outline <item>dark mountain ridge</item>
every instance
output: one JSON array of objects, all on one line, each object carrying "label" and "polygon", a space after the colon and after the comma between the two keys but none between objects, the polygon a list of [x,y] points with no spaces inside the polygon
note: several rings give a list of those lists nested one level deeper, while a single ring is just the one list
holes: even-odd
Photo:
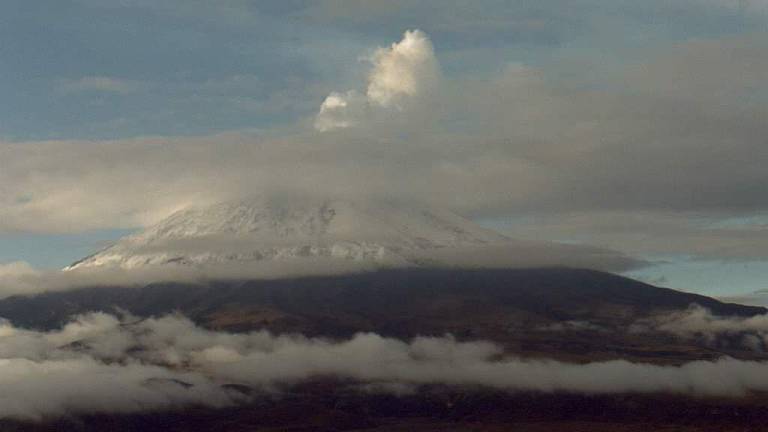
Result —
[{"label": "dark mountain ridge", "polygon": [[[299,333],[309,336],[347,338],[358,332],[374,332],[381,335],[407,339],[417,336],[451,334],[461,340],[487,339],[498,343],[510,352],[526,356],[558,358],[575,361],[619,358],[658,362],[673,362],[715,358],[724,354],[753,359],[757,354],[738,349],[720,350],[690,342],[682,343],[668,335],[631,334],[622,330],[637,320],[659,313],[684,310],[694,304],[707,308],[717,315],[746,317],[767,313],[765,308],[724,303],[708,297],[657,287],[616,275],[590,270],[554,268],[491,270],[435,269],[413,268],[384,270],[346,275],[267,280],[221,281],[197,284],[161,283],[138,287],[94,287],[0,300],[0,316],[19,326],[40,329],[58,328],[73,315],[93,311],[115,312],[124,311],[139,317],[157,316],[177,312],[208,328],[231,331],[269,330],[275,333]],[[566,322],[584,323],[581,328],[552,331],[553,325]]]}]

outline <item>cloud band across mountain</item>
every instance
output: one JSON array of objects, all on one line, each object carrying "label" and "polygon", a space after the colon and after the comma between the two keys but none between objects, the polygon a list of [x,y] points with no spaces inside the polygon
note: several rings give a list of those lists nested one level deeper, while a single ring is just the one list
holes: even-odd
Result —
[{"label": "cloud band across mountain", "polygon": [[768,391],[768,364],[730,359],[691,362],[682,366],[658,366],[618,361],[579,364],[500,357],[501,348],[486,342],[458,342],[451,337],[419,338],[406,342],[370,334],[359,334],[349,340],[335,342],[298,336],[274,336],[266,332],[231,334],[202,329],[179,315],[138,321],[130,317],[119,318],[101,313],[81,315],[60,329],[46,333],[15,328],[7,322],[0,324],[0,384],[10,397],[0,398],[0,418],[10,417],[32,419],[61,415],[106,412],[130,412],[195,405],[222,406],[246,402],[248,398],[244,393],[233,390],[225,384],[245,385],[267,392],[275,385],[285,385],[318,376],[329,375],[352,379],[358,382],[382,384],[377,391],[399,391],[424,384],[445,384],[455,386],[480,386],[511,391],[570,392],[593,394],[628,393],[675,393],[705,396],[742,396],[748,391]]}]

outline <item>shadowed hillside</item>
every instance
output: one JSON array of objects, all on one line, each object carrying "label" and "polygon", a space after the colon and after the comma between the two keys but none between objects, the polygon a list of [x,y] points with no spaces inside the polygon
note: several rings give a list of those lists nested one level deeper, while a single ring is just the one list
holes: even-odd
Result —
[{"label": "shadowed hillside", "polygon": [[[138,288],[87,288],[66,292],[47,293],[33,297],[14,297],[0,301],[0,315],[20,326],[45,329],[61,326],[71,315],[91,311],[125,311],[138,316],[155,316],[179,311],[203,326],[219,330],[240,331],[267,329],[275,333],[300,333],[305,335],[345,338],[359,332],[371,332],[399,338],[450,333],[462,340],[486,339],[500,343],[510,352],[526,356],[585,361],[618,358],[668,363],[717,358],[724,354],[745,358],[761,358],[760,354],[738,348],[716,349],[689,341],[682,342],[669,335],[628,333],[624,330],[635,321],[660,312],[681,311],[696,303],[722,316],[749,316],[764,313],[764,308],[722,303],[708,297],[656,287],[626,278],[596,271],[557,268],[516,270],[440,270],[430,269],[386,270],[351,275],[256,281],[234,281],[205,284],[156,284]],[[562,323],[577,323],[564,328]]]}]

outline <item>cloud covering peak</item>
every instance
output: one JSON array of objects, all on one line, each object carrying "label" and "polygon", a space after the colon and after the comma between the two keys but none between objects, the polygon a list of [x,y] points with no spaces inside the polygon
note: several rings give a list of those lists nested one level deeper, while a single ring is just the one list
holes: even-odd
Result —
[{"label": "cloud covering peak", "polygon": [[[584,242],[651,258],[675,253],[700,259],[764,260],[768,255],[768,231],[757,217],[768,213],[767,176],[763,161],[768,157],[764,82],[768,69],[765,37],[761,34],[728,38],[682,41],[674,46],[645,51],[632,64],[614,63],[600,74],[573,80],[546,65],[501,56],[499,68],[481,75],[461,74],[448,65],[443,79],[429,39],[420,31],[409,31],[402,39],[367,56],[372,68],[352,90],[329,93],[337,84],[322,84],[313,95],[298,99],[307,106],[305,121],[272,130],[225,132],[204,136],[146,137],[102,141],[82,140],[14,141],[0,138],[0,232],[68,233],[99,229],[148,227],[181,208],[240,198],[254,193],[291,191],[311,195],[351,198],[394,198],[407,203],[427,203],[478,220],[504,222],[510,237]],[[365,52],[366,42],[333,50],[349,56],[339,61],[352,64],[356,53]],[[451,61],[450,44],[436,32],[433,37],[446,47],[444,64]],[[261,80],[236,80],[238,86],[257,86]]]}]

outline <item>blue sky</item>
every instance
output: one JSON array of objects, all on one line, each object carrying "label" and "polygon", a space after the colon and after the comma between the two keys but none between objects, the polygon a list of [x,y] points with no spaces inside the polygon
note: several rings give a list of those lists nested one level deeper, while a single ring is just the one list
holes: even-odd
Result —
[{"label": "blue sky", "polygon": [[[0,8],[0,262],[23,260],[40,267],[59,267],[182,206],[233,191],[258,174],[259,185],[277,178],[270,170],[281,163],[304,168],[308,160],[276,149],[312,140],[333,149],[316,159],[341,161],[339,171],[380,170],[388,194],[399,194],[398,171],[406,165],[413,170],[452,170],[456,185],[403,192],[407,199],[432,199],[514,236],[600,245],[665,263],[632,275],[675,287],[715,294],[763,289],[768,247],[762,247],[768,203],[762,171],[768,88],[765,84],[768,5],[764,0],[680,0],[396,1],[320,1],[44,0],[6,0]],[[429,86],[440,108],[406,107],[392,115],[340,113],[360,125],[344,131],[320,134],[310,126],[330,92],[364,91],[377,49],[397,42],[412,28],[428,36],[440,76]],[[349,189],[346,181],[322,177],[332,190]],[[262,140],[258,147],[237,147],[247,139]],[[314,167],[325,176],[334,166]],[[245,164],[244,157],[270,162]]]},{"label": "blue sky", "polygon": [[[757,30],[766,25],[757,12],[731,7],[737,1],[705,2],[553,1],[418,2],[416,6],[376,6],[379,2],[360,2],[359,6],[345,7],[345,2],[241,1],[220,2],[43,0],[34,2],[10,0],[0,5],[0,36],[4,42],[0,56],[3,66],[0,90],[5,102],[0,109],[0,133],[9,139],[112,138],[145,135],[190,135],[245,128],[269,128],[308,116],[331,88],[352,82],[365,72],[356,59],[365,51],[397,39],[404,30],[416,27],[431,35],[445,71],[454,75],[497,71],[510,61],[553,66],[548,73],[593,73],[573,65],[570,71],[556,68],[604,56],[616,61],[632,61],[633,53],[682,40],[724,36]],[[99,86],[93,78],[109,78]]]},{"label": "blue sky", "polygon": [[134,230],[117,229],[113,230],[98,230],[69,234],[31,233],[21,233],[3,234],[0,238],[0,262],[12,262],[21,260],[35,265],[40,268],[62,268],[72,263],[78,259],[89,255],[108,246],[120,237],[130,234]]}]

